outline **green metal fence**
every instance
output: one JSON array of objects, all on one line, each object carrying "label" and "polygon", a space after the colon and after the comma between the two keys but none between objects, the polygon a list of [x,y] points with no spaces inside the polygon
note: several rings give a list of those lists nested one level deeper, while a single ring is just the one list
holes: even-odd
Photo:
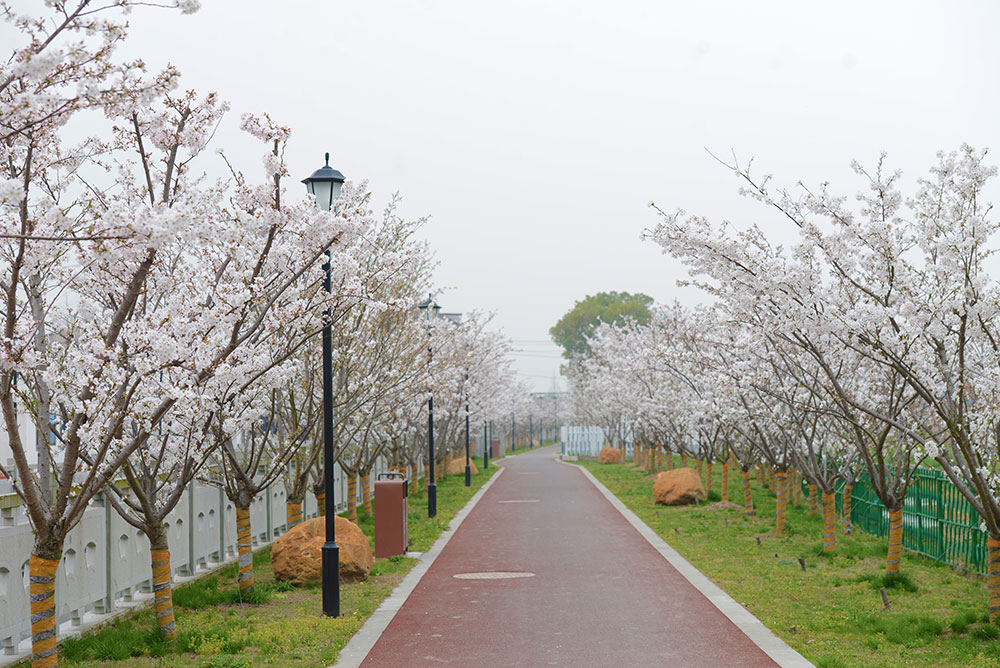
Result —
[{"label": "green metal fence", "polygon": [[[986,572],[986,533],[980,530],[980,519],[974,509],[940,470],[920,468],[909,486],[903,509],[903,547],[936,560],[983,574]],[[889,527],[888,511],[874,493],[866,473],[855,484],[852,490],[851,519],[854,525],[874,535],[887,536]],[[836,506],[838,510],[842,508],[842,482],[837,491]]]}]

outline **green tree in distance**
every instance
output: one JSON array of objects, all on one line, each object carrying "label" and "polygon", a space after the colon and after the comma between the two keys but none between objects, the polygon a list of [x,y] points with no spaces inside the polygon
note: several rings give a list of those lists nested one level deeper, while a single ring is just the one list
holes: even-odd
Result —
[{"label": "green tree in distance", "polygon": [[579,301],[550,329],[550,334],[555,343],[564,349],[563,355],[568,359],[580,359],[591,355],[587,338],[591,336],[600,323],[622,324],[627,320],[632,320],[641,324],[646,324],[650,321],[652,313],[650,307],[653,303],[653,298],[642,293],[614,292],[601,292],[594,295],[590,295]]}]

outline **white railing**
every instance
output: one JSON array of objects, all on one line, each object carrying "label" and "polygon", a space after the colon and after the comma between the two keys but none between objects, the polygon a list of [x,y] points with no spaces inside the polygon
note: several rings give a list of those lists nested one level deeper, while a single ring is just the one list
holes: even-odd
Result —
[{"label": "white railing", "polygon": [[[152,599],[151,565],[148,538],[126,522],[99,495],[67,537],[56,576],[56,606],[60,636],[71,635],[83,627],[104,620],[116,611]],[[184,579],[211,570],[236,558],[236,522],[234,506],[218,485],[197,481],[188,486],[180,502],[167,519],[172,575]],[[34,537],[20,498],[13,494],[0,495],[0,648],[0,666],[21,659],[30,651],[30,613],[28,589],[28,562]],[[280,480],[257,496],[250,508],[253,547],[265,545],[286,531],[285,487]],[[335,465],[335,494],[338,514],[346,510],[347,476]],[[315,497],[309,492],[303,504],[303,519],[318,515]],[[388,469],[386,461],[380,457],[371,476],[371,482]],[[362,488],[359,479],[357,503],[362,503]]]}]

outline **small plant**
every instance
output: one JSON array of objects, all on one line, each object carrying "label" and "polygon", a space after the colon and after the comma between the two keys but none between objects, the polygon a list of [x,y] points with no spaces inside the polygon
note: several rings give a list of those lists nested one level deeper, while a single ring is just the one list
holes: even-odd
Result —
[{"label": "small plant", "polygon": [[973,638],[983,641],[990,641],[1000,638],[1000,628],[990,624],[985,624],[975,628],[971,634]]},{"label": "small plant", "polygon": [[909,592],[915,592],[919,589],[910,575],[906,573],[887,574],[883,573],[862,573],[857,578],[857,582],[867,582],[876,591],[882,588],[891,589],[900,589]]}]

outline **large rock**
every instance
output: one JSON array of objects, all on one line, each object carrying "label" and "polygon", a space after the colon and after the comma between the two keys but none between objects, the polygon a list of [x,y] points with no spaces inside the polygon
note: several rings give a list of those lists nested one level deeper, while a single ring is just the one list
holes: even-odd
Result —
[{"label": "large rock", "polygon": [[692,504],[707,499],[706,491],[696,470],[691,468],[679,468],[671,471],[664,471],[659,473],[654,480],[653,492],[655,503],[659,505],[685,505]]},{"label": "large rock", "polygon": [[[461,456],[451,460],[448,464],[447,469],[447,475],[455,475],[464,474],[466,462],[465,457]],[[477,474],[478,470],[474,462],[470,457],[470,469],[472,474]]]},{"label": "large rock", "polygon": [[622,460],[620,450],[610,446],[606,446],[601,449],[598,458],[598,462],[602,464],[609,464],[620,463]]},{"label": "large rock", "polygon": [[[321,581],[321,549],[325,541],[325,517],[317,517],[299,524],[275,541],[272,548],[271,557],[275,580],[292,582],[297,585]],[[340,579],[347,582],[366,580],[373,566],[373,555],[368,538],[356,524],[338,516],[335,520],[336,543],[339,547]]]}]

